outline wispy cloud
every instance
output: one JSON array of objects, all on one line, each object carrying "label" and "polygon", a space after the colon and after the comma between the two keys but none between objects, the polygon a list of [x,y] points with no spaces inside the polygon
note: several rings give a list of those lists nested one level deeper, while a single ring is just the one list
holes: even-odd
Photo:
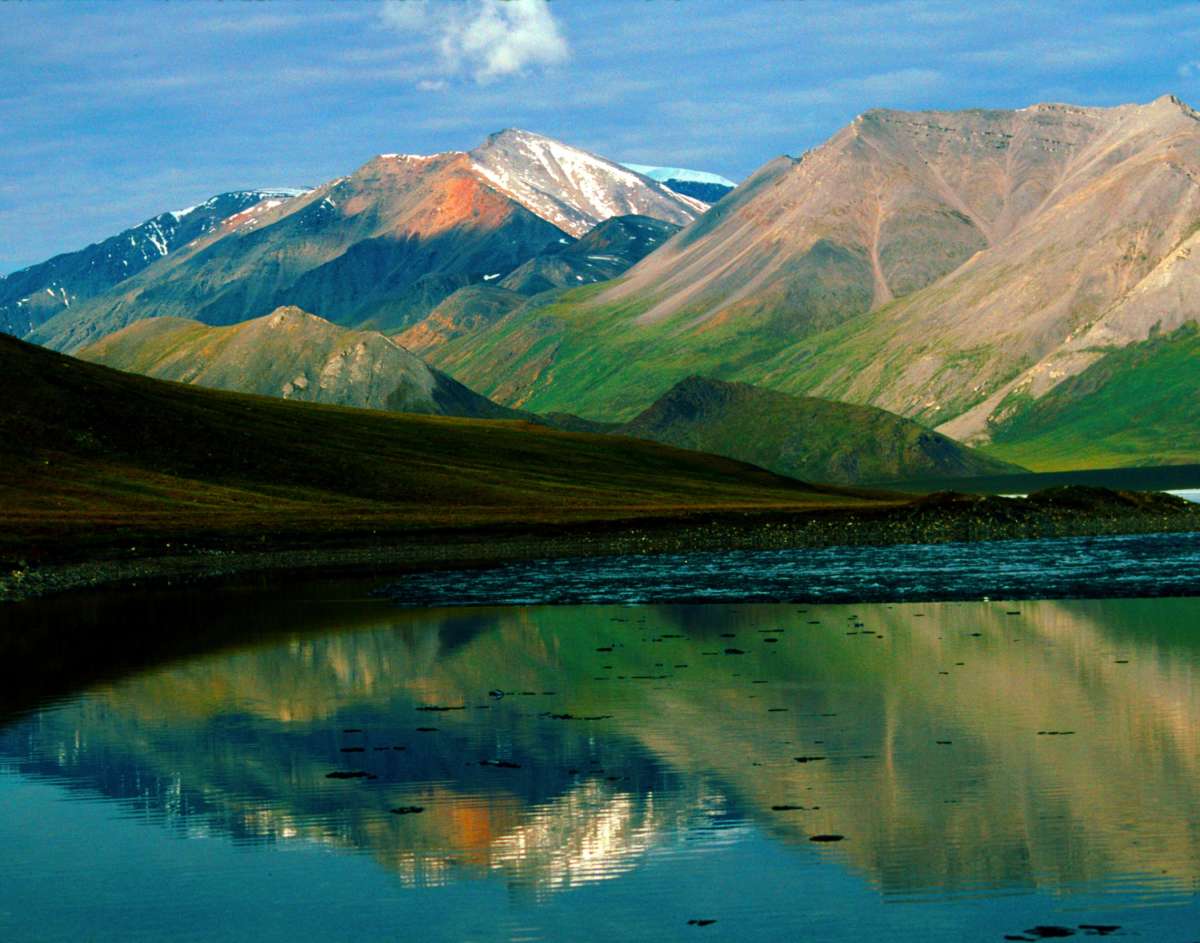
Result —
[{"label": "wispy cloud", "polygon": [[545,0],[473,0],[460,7],[429,3],[425,0],[384,0],[381,13],[384,24],[402,33],[423,35],[438,51],[444,70],[448,75],[469,74],[479,83],[487,83],[500,78],[524,74],[534,69],[561,65],[569,59],[570,49],[563,30]]}]

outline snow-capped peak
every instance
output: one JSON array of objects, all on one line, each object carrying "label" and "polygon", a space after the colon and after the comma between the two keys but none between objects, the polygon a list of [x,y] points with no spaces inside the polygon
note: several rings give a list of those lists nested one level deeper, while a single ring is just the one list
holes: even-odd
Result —
[{"label": "snow-capped peak", "polygon": [[649,181],[614,162],[547,137],[518,129],[510,129],[491,135],[483,145],[469,153],[475,171],[496,188],[538,215],[574,236],[580,236],[605,219],[620,215],[641,214],[684,226],[707,208],[705,204],[680,196],[655,181]]},{"label": "snow-capped peak", "polygon": [[672,180],[711,184],[728,187],[737,187],[735,182],[721,175],[707,172],[675,167],[663,167],[623,162],[622,166],[651,179],[661,182]]}]

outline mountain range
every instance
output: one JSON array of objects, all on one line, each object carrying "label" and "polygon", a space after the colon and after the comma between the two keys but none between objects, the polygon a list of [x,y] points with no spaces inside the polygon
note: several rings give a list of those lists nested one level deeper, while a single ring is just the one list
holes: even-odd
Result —
[{"label": "mountain range", "polygon": [[699,216],[708,206],[597,156],[527,132],[509,130],[494,135],[473,151],[427,155],[381,154],[347,176],[285,201],[266,200],[222,219],[216,227],[111,288],[49,318],[25,335],[31,340],[60,350],[74,350],[146,316],[183,316],[218,326],[264,316],[281,305],[295,305],[346,326],[399,330],[418,320],[458,288],[503,277],[560,240],[583,235],[597,223],[616,215],[643,214],[681,226]]},{"label": "mountain range", "polygon": [[519,419],[564,430],[631,437],[728,457],[802,480],[845,484],[997,474],[1020,470],[884,410],[783,393],[697,377],[683,380],[627,424],[594,423],[564,413],[539,416],[500,406],[428,366],[418,356],[380,332],[343,328],[292,306],[237,325],[214,327],[175,317],[145,318],[77,352],[80,359],[150,377],[206,387],[304,401],[398,412],[489,419]]},{"label": "mountain range", "polygon": [[[1003,441],[1006,458],[1023,459],[1014,423],[1037,399],[1117,350],[1195,321],[1193,247],[1200,231],[1200,121],[1192,109],[1169,95],[1147,105],[1110,108],[1039,105],[1015,111],[870,112],[803,157],[773,160],[623,277],[524,309],[426,355],[469,385],[505,403],[535,410],[567,410],[607,420],[630,418],[681,378],[695,373],[888,409],[967,442]],[[1149,428],[1123,455],[1124,463],[1149,463],[1200,455],[1200,437]]]},{"label": "mountain range", "polygon": [[258,206],[268,208],[307,191],[287,188],[247,190],[220,194],[193,206],[163,213],[141,224],[80,250],[56,256],[46,261],[0,278],[0,332],[21,336],[30,333],[45,321],[76,303],[90,299],[139,272],[175,250],[218,229],[224,220]]},{"label": "mountain range", "polygon": [[[1100,108],[1045,103],[1011,111],[870,111],[803,156],[773,159],[710,206],[676,184],[725,187],[725,177],[677,168],[620,164],[526,131],[502,131],[471,152],[378,156],[350,175],[295,195],[246,192],[208,210],[166,215],[180,225],[170,239],[146,228],[139,262],[70,289],[56,273],[80,269],[98,246],[0,279],[3,329],[60,350],[79,351],[136,321],[165,315],[219,327],[260,320],[292,305],[344,330],[378,332],[369,349],[395,361],[396,343],[500,406],[545,414],[570,413],[609,429],[627,425],[695,375],[745,410],[768,410],[765,391],[881,409],[992,453],[998,461],[1048,468],[1200,461],[1200,437],[1186,418],[1200,386],[1194,355],[1196,263],[1192,256],[1200,231],[1200,115],[1171,95],[1147,104]],[[121,337],[124,364],[161,363],[162,339],[185,328],[162,323]],[[240,378],[225,364],[225,385],[268,392],[288,382],[283,365]],[[172,362],[181,376],[203,377],[208,339]],[[910,429],[892,424],[880,454],[902,454]],[[713,428],[749,428],[712,415]]]}]

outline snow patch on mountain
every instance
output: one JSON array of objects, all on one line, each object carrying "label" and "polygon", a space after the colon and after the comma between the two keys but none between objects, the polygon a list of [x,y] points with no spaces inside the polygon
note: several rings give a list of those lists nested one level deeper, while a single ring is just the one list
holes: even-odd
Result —
[{"label": "snow patch on mountain", "polygon": [[641,214],[684,226],[707,208],[707,204],[685,197],[601,157],[530,132],[510,129],[490,136],[483,146],[469,153],[474,170],[489,183],[537,215],[574,236],[580,236],[605,219],[620,215]]},{"label": "snow patch on mountain", "polygon": [[661,167],[653,165],[645,165],[633,163],[622,163],[622,166],[659,182],[674,180],[712,184],[720,186],[737,187],[735,182],[719,174],[676,167]]}]

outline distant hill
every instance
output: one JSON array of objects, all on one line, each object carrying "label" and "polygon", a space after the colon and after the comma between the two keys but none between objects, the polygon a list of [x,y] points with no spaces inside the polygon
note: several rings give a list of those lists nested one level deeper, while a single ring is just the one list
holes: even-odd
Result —
[{"label": "distant hill", "polygon": [[522,307],[526,302],[525,296],[509,290],[485,283],[465,287],[449,295],[425,318],[396,335],[395,340],[407,349],[421,355],[462,336],[481,333],[496,321]]},{"label": "distant hill", "polygon": [[681,381],[636,418],[618,427],[614,432],[735,458],[803,480],[845,483],[884,482],[925,477],[946,477],[1012,473],[1023,469],[988,456],[901,417],[876,408],[790,395],[743,384],[691,376]]},{"label": "distant hill", "polygon": [[415,413],[483,418],[515,418],[518,413],[497,405],[427,365],[422,360],[379,332],[347,330],[294,307],[282,308],[265,317],[225,327],[213,327],[181,318],[154,318],[142,320],[80,351],[79,358],[147,376],[213,388],[281,397],[285,399]]},{"label": "distant hill", "polygon": [[424,355],[456,339],[487,332],[496,322],[525,306],[527,298],[547,292],[605,281],[621,274],[668,240],[680,228],[673,224],[641,215],[626,215],[612,218],[598,224],[577,240],[565,234],[503,278],[463,287],[448,296],[424,318],[396,335],[396,340],[409,349]]},{"label": "distant hill", "polygon": [[607,280],[620,275],[663,244],[680,229],[678,225],[640,215],[625,215],[602,221],[576,241],[560,240],[523,264],[499,282],[498,286],[527,296],[555,288],[573,287]]}]

